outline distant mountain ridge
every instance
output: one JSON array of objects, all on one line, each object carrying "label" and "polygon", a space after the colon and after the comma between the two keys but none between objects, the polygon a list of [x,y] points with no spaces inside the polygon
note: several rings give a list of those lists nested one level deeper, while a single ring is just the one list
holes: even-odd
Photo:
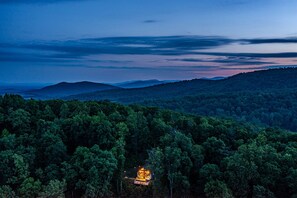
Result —
[{"label": "distant mountain ridge", "polygon": [[34,90],[27,91],[26,93],[31,95],[32,97],[37,98],[58,98],[67,96],[72,95],[85,93],[97,91],[111,90],[116,89],[120,89],[122,88],[111,85],[101,83],[97,83],[85,81],[81,81],[83,82],[68,83],[70,82],[63,82],[53,85],[47,86],[43,88]]},{"label": "distant mountain ridge", "polygon": [[216,76],[216,77],[209,78],[205,77],[199,79],[210,80],[221,80],[227,78],[227,77],[220,76]]},{"label": "distant mountain ridge", "polygon": [[169,80],[161,81],[156,79],[153,79],[149,80],[142,80],[130,81],[119,83],[113,84],[113,85],[123,88],[142,88],[156,85],[163,84],[171,82],[176,82],[176,80]]},{"label": "distant mountain ridge", "polygon": [[292,89],[297,87],[297,68],[283,68],[281,69],[274,69],[264,70],[246,73],[242,73],[220,80],[211,80],[197,79],[177,82],[164,84],[143,88],[112,90],[75,95],[64,98],[67,99],[92,100],[105,100],[105,99],[117,102],[128,103],[141,102],[146,100],[161,99],[167,99],[177,97],[196,95],[203,93],[217,93],[247,91],[255,91],[281,89]]}]

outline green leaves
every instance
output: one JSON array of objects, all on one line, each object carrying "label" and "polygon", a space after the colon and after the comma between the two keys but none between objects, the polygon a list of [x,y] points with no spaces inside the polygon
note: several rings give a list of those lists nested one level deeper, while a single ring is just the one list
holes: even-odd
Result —
[{"label": "green leaves", "polygon": [[149,152],[149,157],[148,161],[155,175],[155,179],[157,184],[157,189],[159,190],[164,189],[168,184],[169,188],[168,190],[171,197],[175,190],[181,193],[187,192],[190,187],[189,177],[190,171],[193,165],[191,158],[191,153],[192,143],[191,139],[187,137],[183,134],[179,132],[175,131],[170,134],[167,134],[161,138],[163,148],[158,148],[154,149]]},{"label": "green leaves", "polygon": [[75,188],[82,190],[90,197],[96,197],[100,196],[101,197],[109,195],[110,191],[110,183],[114,173],[117,167],[117,161],[111,151],[104,151],[100,149],[98,145],[94,145],[92,148],[78,147],[73,155],[72,159],[70,161],[69,168],[65,169],[65,173],[68,180],[72,180],[71,183],[75,183]]},{"label": "green leaves", "polygon": [[[297,134],[272,128],[264,129],[244,124],[239,124],[230,120],[185,115],[167,110],[162,110],[155,108],[147,108],[136,105],[130,106],[124,106],[108,102],[95,102],[63,101],[59,100],[45,101],[24,100],[20,97],[10,96],[4,96],[0,101],[0,194],[9,197],[52,197],[63,198],[66,193],[89,197],[126,196],[140,196],[141,192],[148,196],[163,197],[170,196],[179,197],[183,196],[232,197],[289,197],[297,195]],[[131,173],[132,168],[139,165],[148,165],[153,174],[153,180],[150,187],[134,186],[131,180],[123,178],[124,176],[133,177],[135,172]],[[233,109],[235,111],[243,111],[242,107]]]},{"label": "green leaves", "polygon": [[248,195],[252,193],[254,185],[260,185],[267,188],[275,187],[278,185],[277,181],[281,174],[281,170],[278,163],[280,156],[275,149],[268,145],[263,144],[262,137],[260,143],[259,143],[258,139],[250,144],[242,145],[236,153],[232,156],[225,159],[227,164],[227,169],[226,174],[228,182],[237,195]]},{"label": "green leaves", "polygon": [[27,178],[29,174],[28,165],[25,161],[22,155],[16,154],[11,150],[7,150],[5,151],[1,151],[0,154],[0,162],[1,160],[0,166],[0,170],[1,170],[0,174],[1,184],[11,184],[16,185],[20,184]]},{"label": "green leaves", "polygon": [[14,111],[10,110],[9,116],[8,119],[13,127],[14,130],[19,133],[28,132],[30,128],[30,113],[22,109],[18,109]]},{"label": "green leaves", "polygon": [[212,198],[231,198],[233,197],[231,191],[230,191],[225,183],[221,181],[217,180],[210,180],[205,186],[204,191],[207,197]]},{"label": "green leaves", "polygon": [[221,139],[217,139],[216,137],[210,137],[201,145],[204,147],[205,153],[205,160],[206,162],[215,163],[219,164],[221,160],[228,154],[228,150],[225,144]]},{"label": "green leaves", "polygon": [[59,198],[65,198],[64,193],[66,190],[66,182],[65,180],[61,181],[54,179],[49,181],[48,185],[44,186],[42,192],[40,194],[41,197],[47,197],[52,198],[50,197]]},{"label": "green leaves", "polygon": [[5,186],[0,186],[0,195],[4,197],[5,198],[16,198],[16,194],[15,193],[11,187],[7,185],[3,185]]},{"label": "green leaves", "polygon": [[200,170],[199,172],[201,179],[202,177],[205,181],[216,180],[222,179],[222,173],[219,168],[216,164],[205,164]]},{"label": "green leaves", "polygon": [[23,197],[34,198],[38,195],[41,190],[41,182],[39,180],[35,181],[34,178],[30,177],[26,179],[25,179],[21,185],[19,189],[19,194]]}]

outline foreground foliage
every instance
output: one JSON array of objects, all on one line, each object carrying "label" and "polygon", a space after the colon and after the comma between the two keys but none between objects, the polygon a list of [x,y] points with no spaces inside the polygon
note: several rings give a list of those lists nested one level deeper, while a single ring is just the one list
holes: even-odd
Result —
[{"label": "foreground foliage", "polygon": [[[5,197],[98,197],[121,196],[137,197],[141,194],[148,196],[188,196],[227,197],[297,197],[297,134],[272,128],[262,129],[226,120],[196,116],[190,116],[170,111],[138,106],[124,106],[108,102],[86,102],[54,100],[50,101],[25,100],[18,96],[6,95],[0,98],[0,196]],[[152,170],[154,174],[154,180],[152,185],[146,188],[132,185],[128,180],[124,179],[125,171],[142,164],[147,164]]]}]

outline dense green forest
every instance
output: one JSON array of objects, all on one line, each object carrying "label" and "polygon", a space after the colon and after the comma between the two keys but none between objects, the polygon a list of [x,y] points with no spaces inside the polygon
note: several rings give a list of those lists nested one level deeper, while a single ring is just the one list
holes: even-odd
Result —
[{"label": "dense green forest", "polygon": [[[5,197],[48,197],[52,198],[56,197],[139,197],[140,195],[150,197],[180,196],[208,197],[297,197],[297,134],[273,128],[259,128],[254,126],[233,121],[208,117],[194,116],[161,109],[134,105],[126,106],[105,101],[97,102],[92,101],[86,102],[54,100],[45,101],[27,100],[15,95],[6,95],[0,98],[0,196]],[[135,186],[128,180],[124,178],[124,171],[139,165],[146,165],[154,172],[154,179],[149,187]]]},{"label": "dense green forest", "polygon": [[91,93],[67,97],[70,99],[89,100],[100,100],[105,99],[126,104],[136,103],[147,106],[154,106],[198,115],[213,116],[223,118],[229,118],[245,122],[250,122],[257,125],[277,127],[293,131],[297,131],[297,79],[297,68],[284,68],[280,69],[274,69],[238,74],[225,79],[216,81],[197,79],[186,81],[171,83],[150,87],[138,89],[129,89],[115,90]]},{"label": "dense green forest", "polygon": [[297,90],[293,89],[294,90],[282,90],[270,92],[247,92],[225,93],[203,94],[178,98],[174,98],[169,100],[153,100],[142,102],[145,105],[156,106],[168,109],[200,115],[213,116],[223,118],[230,118],[245,122],[250,122],[257,125],[278,127],[297,132]]}]

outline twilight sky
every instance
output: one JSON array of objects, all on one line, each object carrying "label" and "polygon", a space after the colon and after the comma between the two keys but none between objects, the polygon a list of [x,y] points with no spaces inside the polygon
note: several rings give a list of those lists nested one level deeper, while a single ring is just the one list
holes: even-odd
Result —
[{"label": "twilight sky", "polygon": [[291,0],[150,0],[0,0],[0,83],[53,83],[63,81],[79,81],[86,80],[100,82],[115,82],[140,79],[148,79],[173,80],[220,76],[226,76],[242,72],[286,66],[291,67],[297,65],[297,0]]}]

